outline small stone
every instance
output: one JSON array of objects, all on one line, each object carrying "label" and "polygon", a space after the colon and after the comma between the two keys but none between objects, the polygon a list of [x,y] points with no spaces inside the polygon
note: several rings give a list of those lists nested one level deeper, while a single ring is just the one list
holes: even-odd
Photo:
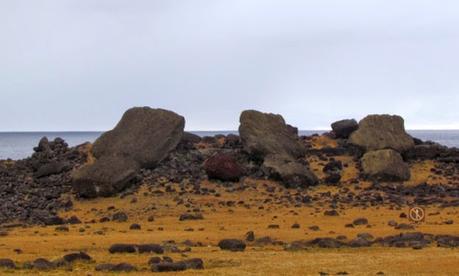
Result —
[{"label": "small stone", "polygon": [[327,216],[339,216],[339,213],[335,210],[328,210],[324,212],[324,215]]},{"label": "small stone", "polygon": [[294,224],[290,227],[293,229],[299,229],[300,227],[301,226],[297,223]]},{"label": "small stone", "polygon": [[130,230],[141,230],[141,225],[136,223],[135,223],[130,226]]},{"label": "small stone", "polygon": [[250,231],[246,233],[245,237],[246,241],[251,242],[253,242],[255,239],[255,235],[253,231]]},{"label": "small stone", "polygon": [[126,213],[122,212],[119,212],[115,213],[112,217],[112,221],[121,222],[126,222],[128,219],[128,217]]},{"label": "small stone", "polygon": [[353,223],[353,224],[358,226],[363,225],[367,225],[368,223],[368,219],[364,218],[358,218],[354,220]]}]

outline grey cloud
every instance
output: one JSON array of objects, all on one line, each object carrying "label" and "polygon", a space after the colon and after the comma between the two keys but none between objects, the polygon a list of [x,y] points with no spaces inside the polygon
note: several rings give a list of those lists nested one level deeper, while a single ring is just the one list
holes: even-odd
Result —
[{"label": "grey cloud", "polygon": [[459,127],[456,110],[459,103],[459,54],[459,4],[455,1],[356,1],[322,0],[312,1],[230,0],[187,1],[55,0],[28,1],[20,0],[5,0],[0,3],[0,34],[4,43],[0,43],[0,130],[98,130],[112,127],[124,110],[132,106],[146,105],[171,109],[187,117],[187,129],[236,129],[240,110],[254,108],[283,114],[287,120],[303,129],[328,127],[331,121],[346,117],[360,118],[369,113],[395,113],[403,115],[411,128]]}]

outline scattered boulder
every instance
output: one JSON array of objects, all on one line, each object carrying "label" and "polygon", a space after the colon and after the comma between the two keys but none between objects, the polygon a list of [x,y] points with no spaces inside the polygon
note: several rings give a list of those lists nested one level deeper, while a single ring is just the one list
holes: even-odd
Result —
[{"label": "scattered boulder", "polygon": [[192,258],[194,259],[190,259],[182,261],[181,262],[185,263],[187,269],[191,269],[198,270],[204,269],[204,263],[202,259],[198,258]]},{"label": "scattered boulder", "polygon": [[364,174],[370,178],[383,181],[405,181],[410,179],[410,170],[409,165],[404,162],[400,154],[392,149],[386,149],[382,150],[372,151],[367,153],[361,158],[362,167]]},{"label": "scattered boulder", "polygon": [[292,131],[291,127],[287,126],[282,116],[273,114],[264,113],[253,110],[248,110],[241,113],[239,131],[244,150],[250,154],[255,158],[262,159],[268,155],[280,155],[290,157],[295,159],[304,155],[306,150],[299,140],[297,135]]},{"label": "scattered boulder", "polygon": [[233,252],[244,251],[246,247],[246,245],[242,240],[232,239],[223,239],[225,240],[221,240],[218,245],[222,250],[231,251]]},{"label": "scattered boulder", "polygon": [[439,235],[435,237],[435,238],[438,247],[449,248],[455,248],[459,247],[459,236],[445,235]]},{"label": "scattered boulder", "polygon": [[52,262],[44,258],[38,258],[32,262],[32,268],[39,270],[50,270],[56,267],[55,266]]},{"label": "scattered boulder", "polygon": [[132,244],[114,244],[109,248],[109,252],[112,254],[119,253],[135,253],[136,251],[136,245]]},{"label": "scattered boulder", "polygon": [[192,269],[199,270],[204,269],[204,264],[202,260],[203,259],[195,258],[193,259],[185,260],[177,262],[169,261],[167,261],[155,260],[151,263],[149,262],[152,266],[151,270],[154,272],[171,272],[184,271],[188,269]]},{"label": "scattered boulder", "polygon": [[204,168],[207,174],[210,179],[215,179],[225,181],[238,181],[244,174],[244,170],[242,166],[236,160],[233,155],[225,153],[218,153],[206,160],[204,164]]},{"label": "scattered boulder", "polygon": [[164,159],[171,150],[175,149],[182,138],[185,122],[184,118],[170,111],[159,109],[153,109],[146,107],[129,109],[123,116],[121,120],[114,129],[105,133],[97,139],[93,146],[93,154],[96,159],[94,163],[86,165],[73,174],[73,188],[80,197],[110,196],[127,188],[141,168],[154,168],[160,161]]},{"label": "scattered boulder", "polygon": [[332,209],[333,210],[326,210],[324,213],[325,216],[339,216],[339,214],[336,210]]},{"label": "scattered boulder", "polygon": [[129,229],[132,230],[141,230],[141,225],[136,223],[134,223],[130,225]]},{"label": "scattered boulder", "polygon": [[181,262],[171,263],[166,262],[164,263],[153,264],[151,269],[153,273],[154,272],[170,272],[185,271],[187,268],[185,263]]},{"label": "scattered boulder", "polygon": [[351,134],[352,132],[356,131],[359,127],[359,126],[355,119],[345,119],[347,120],[342,120],[332,123],[331,127],[333,132],[337,138],[347,139]]},{"label": "scattered boulder", "polygon": [[164,248],[161,246],[157,244],[142,244],[137,246],[140,254],[146,253],[150,253],[163,254],[164,252]]},{"label": "scattered boulder", "polygon": [[377,242],[384,246],[404,248],[409,247],[424,247],[427,245],[431,244],[434,239],[433,235],[421,233],[422,232],[409,232],[405,233],[402,233],[398,235],[390,236],[385,237],[376,239],[375,242]]},{"label": "scattered boulder", "polygon": [[148,262],[148,265],[158,264],[162,262],[161,257],[151,257]]},{"label": "scattered boulder", "polygon": [[8,259],[2,258],[4,259],[0,259],[0,268],[9,269],[15,269],[17,268],[16,265],[13,260],[9,259]]},{"label": "scattered boulder", "polygon": [[178,149],[179,148],[187,150],[192,149],[196,146],[194,145],[197,144],[201,141],[201,137],[192,133],[188,132],[184,132],[182,137],[178,145]]},{"label": "scattered boulder", "polygon": [[64,223],[73,225],[77,224],[81,224],[81,220],[76,216],[74,216],[76,215],[72,216],[64,221],[66,222]]},{"label": "scattered boulder", "polygon": [[68,263],[72,263],[76,261],[89,261],[93,259],[90,256],[84,252],[79,252],[77,253],[72,253],[68,254],[63,257],[63,260]]},{"label": "scattered boulder", "polygon": [[363,225],[367,225],[368,223],[368,219],[366,218],[358,218],[353,221],[353,225],[357,225],[358,226]]},{"label": "scattered boulder", "polygon": [[349,143],[362,147],[367,151],[370,151],[386,149],[393,149],[401,153],[414,147],[414,142],[412,137],[405,132],[404,121],[402,117],[394,115],[395,116],[385,115],[369,115],[360,121],[358,130],[354,131],[349,138]]},{"label": "scattered boulder", "polygon": [[304,165],[296,161],[285,159],[280,156],[269,155],[265,159],[263,165],[263,169],[269,177],[282,182],[287,188],[303,188],[316,185],[318,184],[318,179],[313,172],[312,172]]},{"label": "scattered boulder", "polygon": [[119,212],[115,213],[112,217],[112,221],[119,222],[126,222],[128,219],[128,215],[124,212]]}]

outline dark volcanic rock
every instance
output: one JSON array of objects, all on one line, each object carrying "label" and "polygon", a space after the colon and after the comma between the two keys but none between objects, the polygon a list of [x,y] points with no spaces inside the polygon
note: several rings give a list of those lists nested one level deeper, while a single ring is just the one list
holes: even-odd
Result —
[{"label": "dark volcanic rock", "polygon": [[64,256],[63,258],[65,262],[72,263],[76,261],[90,261],[92,258],[87,254],[83,252],[78,252],[80,253],[71,253]]},{"label": "dark volcanic rock", "polygon": [[251,242],[255,241],[255,235],[253,231],[250,231],[246,233],[245,238],[246,241]]},{"label": "dark volcanic rock", "polygon": [[304,165],[298,162],[282,158],[277,156],[270,155],[265,158],[263,165],[264,173],[269,176],[269,177],[280,181],[288,188],[295,188],[299,187],[303,188],[311,186],[318,184],[318,178]]},{"label": "dark volcanic rock", "polygon": [[390,236],[385,237],[376,239],[375,242],[379,243],[382,245],[392,247],[424,247],[432,243],[433,239],[434,239],[433,235],[421,233],[422,232],[410,232],[408,233],[402,233],[398,235]]},{"label": "dark volcanic rock", "polygon": [[113,213],[112,220],[112,221],[121,222],[126,222],[128,219],[128,215],[124,212],[118,212],[114,214]]},{"label": "dark volcanic rock", "polygon": [[364,174],[373,179],[385,181],[396,181],[400,180],[404,181],[410,179],[410,170],[409,165],[404,162],[400,154],[393,150],[389,149],[373,151],[367,153],[362,157],[361,161]]},{"label": "dark volcanic rock", "polygon": [[112,254],[117,253],[135,253],[136,251],[136,245],[132,244],[114,244],[109,248],[109,252]]},{"label": "dark volcanic rock", "polygon": [[0,161],[0,223],[12,221],[17,221],[38,224],[42,224],[55,225],[65,223],[55,215],[61,209],[67,209],[72,207],[72,202],[67,199],[62,195],[71,191],[71,168],[77,167],[86,162],[87,155],[86,146],[84,145],[73,148],[69,148],[63,139],[57,138],[53,141],[43,138],[33,154],[26,159],[14,161],[8,160]]},{"label": "dark volcanic rock", "polygon": [[16,266],[13,260],[9,259],[0,259],[0,268],[13,269],[17,268],[16,267]]},{"label": "dark volcanic rock", "polygon": [[65,220],[66,225],[67,224],[71,224],[73,225],[77,224],[81,224],[81,220],[76,216],[75,215]]},{"label": "dark volcanic rock", "polygon": [[335,122],[331,125],[333,132],[337,138],[340,138],[347,139],[351,133],[358,129],[359,126],[355,119],[345,119],[347,120],[343,120]]},{"label": "dark volcanic rock", "polygon": [[170,272],[185,271],[187,268],[186,264],[183,262],[175,262],[177,263],[169,262],[165,262],[163,263],[153,264],[151,270],[154,272]]},{"label": "dark volcanic rock", "polygon": [[164,262],[166,261],[155,263],[151,263],[153,272],[170,272],[183,271],[188,269],[192,269],[199,270],[204,269],[204,264],[202,260],[203,259],[195,258],[194,259],[182,260],[184,261],[176,262]]},{"label": "dark volcanic rock", "polygon": [[295,158],[303,156],[305,152],[305,148],[300,142],[297,135],[292,132],[291,128],[287,126],[282,116],[273,114],[263,113],[252,110],[248,110],[241,113],[239,131],[244,149],[253,156],[261,159],[268,155],[280,155]]},{"label": "dark volcanic rock", "polygon": [[457,149],[447,147],[439,144],[433,143],[423,144],[417,145],[407,151],[403,153],[404,158],[408,160],[428,160],[440,158],[455,157],[459,156],[459,150]]},{"label": "dark volcanic rock", "polygon": [[204,169],[203,163],[209,156],[196,149],[184,150],[186,149],[179,149],[172,151],[155,169],[143,169],[142,172],[144,182],[149,183],[154,183],[161,182],[165,177],[169,182],[179,183],[184,181],[186,182],[190,182],[196,185],[200,184],[203,180],[207,179],[207,175]]},{"label": "dark volcanic rock", "polygon": [[142,244],[137,246],[138,248],[139,253],[151,253],[162,254],[164,253],[164,249],[161,245],[155,244]]},{"label": "dark volcanic rock", "polygon": [[43,165],[35,172],[34,176],[38,178],[62,173],[62,172],[70,170],[72,167],[70,163],[65,161],[53,161],[51,162]]},{"label": "dark volcanic rock", "polygon": [[35,260],[34,260],[32,264],[32,266],[34,269],[41,270],[49,270],[55,268],[55,265],[51,262],[48,260],[44,258],[39,258]]},{"label": "dark volcanic rock", "polygon": [[201,141],[201,137],[192,133],[188,132],[184,132],[182,137],[178,145],[178,148],[186,150],[189,150],[194,148],[196,144],[197,144]]},{"label": "dark volcanic rock", "polygon": [[206,160],[204,164],[204,168],[206,172],[210,179],[215,179],[225,181],[238,181],[244,174],[244,170],[242,166],[241,166],[233,155],[224,153],[217,153],[217,154]]},{"label": "dark volcanic rock", "polygon": [[335,210],[326,210],[324,213],[325,216],[339,216],[339,213]]},{"label": "dark volcanic rock", "polygon": [[105,133],[95,141],[93,148],[93,153],[97,160],[92,164],[87,165],[75,173],[73,178],[75,190],[80,197],[110,196],[128,187],[138,171],[142,168],[153,168],[168,155],[171,150],[175,149],[182,138],[185,121],[184,118],[170,111],[144,107],[142,108],[133,108],[127,111],[114,129]]},{"label": "dark volcanic rock", "polygon": [[199,270],[204,269],[204,263],[202,259],[198,258],[192,258],[194,259],[190,259],[182,261],[180,261],[186,264],[187,269],[192,269]]},{"label": "dark volcanic rock", "polygon": [[309,245],[314,246],[316,246],[322,248],[340,248],[345,246],[347,245],[343,242],[339,240],[331,238],[317,238],[309,242]]},{"label": "dark volcanic rock", "polygon": [[353,221],[353,225],[367,225],[368,223],[368,219],[364,218],[358,218]]},{"label": "dark volcanic rock", "polygon": [[141,230],[141,225],[136,223],[132,224],[131,224],[129,228],[131,230]]},{"label": "dark volcanic rock", "polygon": [[443,235],[439,235],[435,237],[438,247],[452,248],[456,248],[459,247],[459,236]]},{"label": "dark volcanic rock", "polygon": [[392,149],[401,152],[411,149],[415,145],[412,137],[407,134],[404,127],[404,122],[403,118],[399,116],[381,115],[369,115],[360,121],[358,130],[352,133],[349,139],[349,143],[362,147],[368,151],[386,149]]},{"label": "dark volcanic rock", "polygon": [[232,239],[224,239],[219,242],[218,246],[223,250],[231,251],[235,252],[240,251],[244,251],[246,247],[246,245],[242,240]]}]

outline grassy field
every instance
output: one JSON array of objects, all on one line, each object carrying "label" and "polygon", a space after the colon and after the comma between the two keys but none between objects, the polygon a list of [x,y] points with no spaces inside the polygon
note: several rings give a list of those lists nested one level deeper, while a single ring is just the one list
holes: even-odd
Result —
[{"label": "grassy field", "polygon": [[[176,205],[173,195],[143,196],[144,187],[137,194],[122,198],[109,198],[86,201],[75,201],[74,210],[61,213],[63,217],[77,216],[87,223],[69,226],[69,232],[58,232],[53,226],[17,228],[11,230],[7,236],[0,238],[0,258],[9,258],[21,263],[41,257],[54,260],[68,253],[83,250],[95,259],[93,263],[80,263],[74,266],[72,272],[63,269],[43,272],[21,270],[19,274],[66,275],[100,275],[94,271],[96,263],[107,263],[129,262],[141,269],[133,275],[149,274],[147,263],[151,255],[127,254],[116,255],[109,254],[108,249],[113,243],[160,243],[171,239],[179,243],[188,240],[201,243],[205,246],[191,248],[192,252],[182,253],[165,253],[175,260],[198,257],[204,260],[206,269],[202,271],[188,271],[179,274],[236,275],[244,274],[265,275],[275,274],[282,275],[318,275],[320,271],[333,275],[343,271],[354,275],[375,275],[379,272],[383,272],[387,275],[418,275],[422,274],[451,275],[459,274],[459,250],[455,250],[431,247],[421,250],[375,247],[361,249],[312,249],[296,252],[287,252],[280,246],[249,246],[245,252],[235,253],[221,251],[216,245],[220,239],[227,238],[243,239],[246,231],[254,231],[257,237],[269,236],[273,239],[285,242],[318,237],[335,237],[342,234],[352,239],[359,233],[368,232],[377,238],[401,232],[387,225],[389,220],[408,223],[408,219],[400,219],[400,213],[409,211],[404,209],[394,210],[387,208],[350,208],[341,211],[338,217],[325,217],[321,208],[313,207],[296,208],[289,206],[262,204],[264,194],[254,190],[222,194],[220,198],[197,196],[190,196],[189,200],[199,205],[204,216],[204,220],[179,222],[178,216],[188,208]],[[416,226],[416,231],[437,234],[450,234],[459,235],[459,226],[442,224],[446,220],[459,221],[459,210],[455,208],[442,209],[430,206],[426,212],[434,215],[428,216],[425,222]],[[121,223],[113,222],[101,223],[97,222],[102,216],[107,216],[121,209],[129,215],[129,221]],[[243,200],[250,203],[251,207],[219,207],[216,203],[223,200]],[[369,221],[369,226],[344,227],[358,217],[366,217]],[[142,230],[129,230],[131,223],[137,223],[142,226]],[[270,224],[278,224],[280,229],[267,229]],[[309,226],[319,226],[319,231],[310,231]],[[290,228],[295,223],[301,224],[299,229]],[[156,219],[150,222],[146,219],[152,214]],[[217,189],[223,189],[212,183],[206,184]],[[14,253],[14,249],[20,249],[24,252],[20,254]],[[210,203],[214,203],[213,207],[204,207]],[[264,205],[264,209],[255,208]],[[112,205],[116,210],[109,210]],[[79,232],[82,227],[85,231]]]}]

